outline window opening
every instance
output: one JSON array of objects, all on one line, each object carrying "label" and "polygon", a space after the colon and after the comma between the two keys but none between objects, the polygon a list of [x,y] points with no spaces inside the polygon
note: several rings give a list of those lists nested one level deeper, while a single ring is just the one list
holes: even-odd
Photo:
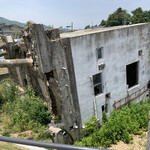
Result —
[{"label": "window opening", "polygon": [[106,96],[106,98],[110,98],[110,93],[107,93]]},{"label": "window opening", "polygon": [[143,51],[141,50],[138,51],[139,56],[142,56],[143,55]]},{"label": "window opening", "polygon": [[99,48],[97,50],[97,55],[98,59],[104,58],[103,57],[103,47]]},{"label": "window opening", "polygon": [[108,104],[107,103],[104,105],[102,105],[102,112],[108,113]]},{"label": "window opening", "polygon": [[102,87],[102,73],[98,73],[100,74],[97,74],[93,76],[93,80],[94,92],[95,96],[103,92]]},{"label": "window opening", "polygon": [[138,84],[138,62],[136,62],[131,64],[130,64],[126,66],[126,70],[127,84],[129,88],[134,86]]}]

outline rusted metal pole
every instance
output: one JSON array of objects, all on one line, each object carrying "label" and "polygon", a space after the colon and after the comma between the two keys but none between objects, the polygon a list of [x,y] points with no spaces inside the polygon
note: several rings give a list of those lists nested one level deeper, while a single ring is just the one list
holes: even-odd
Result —
[{"label": "rusted metal pole", "polygon": [[0,57],[7,55],[7,52],[6,51],[2,51],[1,53],[0,51]]},{"label": "rusted metal pole", "polygon": [[148,117],[149,121],[148,126],[148,134],[147,139],[146,150],[150,150],[150,113],[149,111],[149,116]]},{"label": "rusted metal pole", "polygon": [[5,60],[0,60],[0,68],[7,67],[12,67],[25,66],[32,66],[33,60],[31,59],[3,59]]}]

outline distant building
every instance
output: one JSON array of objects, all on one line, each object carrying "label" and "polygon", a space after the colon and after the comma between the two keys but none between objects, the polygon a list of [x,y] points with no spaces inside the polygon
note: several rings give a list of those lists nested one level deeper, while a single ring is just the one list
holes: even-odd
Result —
[{"label": "distant building", "polygon": [[21,36],[21,31],[23,28],[19,26],[15,25],[5,25],[5,23],[1,24],[0,25],[0,36],[4,34],[7,35],[11,35],[15,38],[19,38],[20,34]]}]

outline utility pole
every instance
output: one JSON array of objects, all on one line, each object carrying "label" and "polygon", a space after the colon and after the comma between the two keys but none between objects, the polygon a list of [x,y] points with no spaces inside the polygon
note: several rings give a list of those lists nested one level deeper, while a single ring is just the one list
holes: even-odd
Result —
[{"label": "utility pole", "polygon": [[73,31],[73,22],[71,22],[71,25],[65,27],[70,28],[71,31]]}]

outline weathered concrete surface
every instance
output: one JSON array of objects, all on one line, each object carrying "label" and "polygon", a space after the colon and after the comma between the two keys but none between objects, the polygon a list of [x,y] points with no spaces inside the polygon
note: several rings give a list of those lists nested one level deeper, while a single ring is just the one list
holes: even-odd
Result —
[{"label": "weathered concrete surface", "polygon": [[51,30],[47,30],[46,31],[45,30],[46,34],[50,40],[55,40],[56,38],[60,38],[59,29],[55,29]]},{"label": "weathered concrete surface", "polygon": [[[75,85],[75,80],[74,76],[73,67],[72,57],[68,57],[71,53],[70,41],[71,40],[67,39],[60,40],[57,35],[57,39],[53,40],[50,38],[45,34],[43,26],[38,24],[29,24],[27,28],[23,31],[25,36],[24,37],[25,42],[29,51],[30,48],[30,52],[34,54],[33,56],[34,64],[36,64],[34,68],[36,71],[38,75],[38,81],[44,97],[46,97],[50,108],[54,115],[59,116],[61,116],[62,120],[62,121],[65,125],[64,128],[72,135],[74,139],[76,139],[80,137],[80,130],[81,124],[80,111],[78,103],[76,90]],[[72,85],[74,85],[74,89],[70,89]],[[75,126],[79,129],[74,129],[74,125]]]},{"label": "weathered concrete surface", "polygon": [[7,52],[6,51],[2,51],[1,53],[0,51],[0,57],[7,55]]},{"label": "weathered concrete surface", "polygon": [[5,60],[0,60],[0,68],[7,67],[11,67],[24,66],[32,66],[33,60],[31,59],[8,59],[10,60],[6,59],[8,60],[3,59]]},{"label": "weathered concrete surface", "polygon": [[1,41],[0,42],[0,49],[4,49],[6,47],[6,43]]},{"label": "weathered concrete surface", "polygon": [[[126,26],[118,27],[93,30],[87,31],[80,31],[73,33],[62,35],[61,34],[61,38],[70,37],[71,43],[72,55],[75,73],[76,86],[77,90],[80,109],[81,115],[82,124],[88,120],[94,115],[96,115],[98,119],[102,120],[102,107],[106,102],[106,94],[110,92],[110,97],[108,101],[108,109],[110,113],[113,108],[112,104],[116,101],[127,96],[128,93],[131,94],[146,85],[150,78],[150,24],[137,24],[139,25]],[[127,88],[126,73],[126,65],[133,63],[138,61],[138,84],[131,88]],[[103,92],[95,97],[93,89],[93,84],[90,77],[98,73],[102,73]],[[103,58],[98,60],[97,57],[97,53],[96,49],[102,47],[103,47]],[[99,70],[98,66],[105,63],[105,67],[103,70]],[[139,50],[143,50],[143,55],[141,56],[138,55]]]}]

